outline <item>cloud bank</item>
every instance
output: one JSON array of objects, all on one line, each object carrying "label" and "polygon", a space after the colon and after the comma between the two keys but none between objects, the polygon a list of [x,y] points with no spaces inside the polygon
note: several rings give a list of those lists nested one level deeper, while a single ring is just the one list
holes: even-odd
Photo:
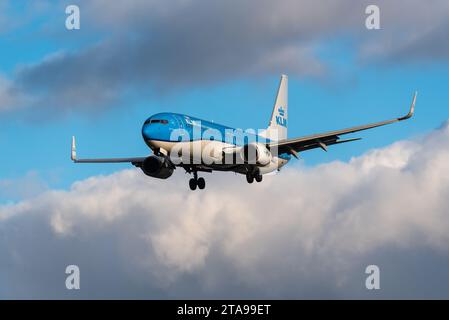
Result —
[{"label": "cloud bank", "polygon": [[[326,78],[333,73],[333,66],[319,54],[333,49],[327,46],[343,38],[346,48],[348,38],[351,44],[349,49],[360,62],[371,64],[427,62],[431,63],[448,62],[449,49],[445,40],[449,3],[444,0],[433,1],[432,5],[416,0],[404,2],[392,1],[380,1],[382,30],[368,31],[365,27],[365,8],[372,2],[355,0],[318,2],[309,0],[293,0],[193,1],[146,1],[136,0],[113,4],[106,0],[79,1],[83,19],[81,33],[89,37],[97,33],[101,40],[73,51],[58,52],[34,64],[22,65],[11,80],[11,89],[19,96],[15,99],[4,99],[1,110],[10,110],[24,104],[55,112],[79,111],[90,112],[118,105],[131,95],[158,95],[184,89],[221,84],[229,80],[252,79],[284,73],[297,77]],[[63,28],[62,24],[54,29]]]},{"label": "cloud bank", "polygon": [[[449,168],[449,122],[439,129],[419,139],[398,142],[385,148],[371,151],[348,162],[334,162],[309,168],[296,164],[274,176],[267,176],[262,184],[248,185],[241,176],[217,175],[207,177],[208,185],[204,192],[191,192],[187,187],[187,177],[179,172],[168,181],[149,179],[136,169],[124,170],[108,176],[98,176],[74,183],[70,190],[51,190],[34,197],[0,207],[0,298],[302,298],[448,298],[449,286],[445,280],[449,275]],[[64,289],[65,266],[75,264],[81,268],[81,290],[75,292]],[[366,265],[377,264],[381,271],[381,291],[368,292],[364,286]]]}]

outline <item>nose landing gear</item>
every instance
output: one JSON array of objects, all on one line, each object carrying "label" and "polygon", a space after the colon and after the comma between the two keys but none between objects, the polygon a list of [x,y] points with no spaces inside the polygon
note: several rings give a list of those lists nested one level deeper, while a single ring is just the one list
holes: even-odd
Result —
[{"label": "nose landing gear", "polygon": [[205,179],[201,177],[199,179],[196,171],[194,171],[193,174],[194,174],[194,178],[191,178],[189,181],[189,186],[192,191],[195,190],[196,190],[197,186],[201,190],[205,188]]}]

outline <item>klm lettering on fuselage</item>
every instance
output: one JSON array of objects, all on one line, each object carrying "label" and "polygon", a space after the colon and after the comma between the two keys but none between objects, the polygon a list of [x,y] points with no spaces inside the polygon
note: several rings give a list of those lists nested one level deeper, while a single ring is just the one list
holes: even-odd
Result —
[{"label": "klm lettering on fuselage", "polygon": [[280,106],[278,109],[278,114],[280,114],[276,116],[276,121],[277,125],[284,126],[282,127],[287,127],[287,119],[284,118],[285,113],[284,109]]}]

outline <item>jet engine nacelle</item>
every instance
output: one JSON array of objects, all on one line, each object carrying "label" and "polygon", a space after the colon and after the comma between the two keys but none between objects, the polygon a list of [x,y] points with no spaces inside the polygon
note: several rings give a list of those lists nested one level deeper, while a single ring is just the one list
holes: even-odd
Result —
[{"label": "jet engine nacelle", "polygon": [[271,152],[268,150],[264,144],[253,142],[255,143],[250,143],[244,146],[241,151],[241,156],[245,163],[251,164],[255,164],[259,166],[266,166],[271,162],[272,156]]},{"label": "jet engine nacelle", "polygon": [[157,156],[148,156],[143,162],[141,166],[142,171],[147,175],[153,177],[162,179],[166,179],[172,175],[174,170],[170,165],[170,164],[166,158]]}]

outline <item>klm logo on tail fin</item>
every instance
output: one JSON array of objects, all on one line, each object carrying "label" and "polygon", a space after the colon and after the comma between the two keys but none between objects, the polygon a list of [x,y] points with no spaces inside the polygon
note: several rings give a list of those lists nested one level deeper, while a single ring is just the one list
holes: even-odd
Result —
[{"label": "klm logo on tail fin", "polygon": [[278,114],[276,117],[276,124],[285,127],[287,127],[287,119],[283,116],[285,116],[285,112],[282,106],[279,106],[278,110],[277,108]]},{"label": "klm logo on tail fin", "polygon": [[267,130],[271,140],[280,140],[287,139],[288,111],[288,78],[286,75],[282,75],[280,81],[276,97],[272,111],[271,116]]},{"label": "klm logo on tail fin", "polygon": [[280,116],[284,117],[285,112],[282,106],[281,106],[278,108],[278,112]]}]

